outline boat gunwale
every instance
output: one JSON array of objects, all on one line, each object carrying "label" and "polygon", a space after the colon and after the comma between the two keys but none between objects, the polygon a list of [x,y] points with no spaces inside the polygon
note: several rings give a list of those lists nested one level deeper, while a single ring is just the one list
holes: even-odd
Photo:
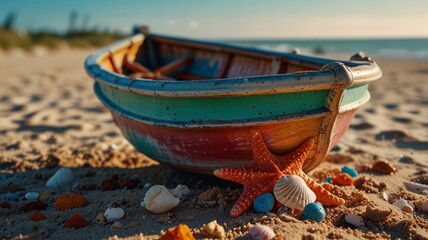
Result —
[{"label": "boat gunwale", "polygon": [[[142,34],[137,34],[112,44],[90,55],[85,61],[85,68],[88,74],[101,84],[125,91],[144,95],[178,97],[215,97],[249,95],[269,94],[331,89],[339,84],[344,84],[337,80],[336,73],[330,69],[301,73],[292,73],[258,76],[227,78],[203,80],[172,81],[144,79],[140,78],[136,79],[112,72],[100,66],[98,62],[120,50],[126,49],[135,44],[141,44],[146,37]],[[281,58],[284,62],[290,62],[296,64],[307,64],[319,67],[321,69],[325,65],[337,62],[342,63],[350,74],[352,81],[351,86],[364,84],[379,79],[382,75],[381,71],[375,62],[371,61],[339,61],[288,53],[284,53],[250,47],[237,46],[233,44],[217,43],[165,36],[164,35],[150,34],[150,37],[167,41],[173,41],[178,44],[194,44],[202,46],[216,47],[219,49],[227,49],[227,51],[236,51],[243,54],[257,54],[265,56]]]}]

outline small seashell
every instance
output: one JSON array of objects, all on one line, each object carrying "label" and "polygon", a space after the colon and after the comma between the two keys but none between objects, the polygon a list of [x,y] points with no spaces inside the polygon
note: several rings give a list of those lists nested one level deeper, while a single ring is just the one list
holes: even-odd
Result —
[{"label": "small seashell", "polygon": [[38,199],[39,201],[43,201],[44,202],[49,200],[50,196],[50,194],[46,192],[42,192],[39,196]]},{"label": "small seashell", "polygon": [[249,232],[249,234],[253,239],[258,240],[269,240],[274,239],[276,235],[272,229],[269,226],[265,225],[257,224],[253,226],[252,226]]},{"label": "small seashell", "polygon": [[11,204],[7,202],[3,201],[5,202],[0,203],[0,208],[6,208],[10,209],[11,208]]},{"label": "small seashell", "polygon": [[29,221],[33,221],[36,222],[41,221],[47,219],[47,218],[44,214],[39,211],[37,211],[31,214],[30,215],[28,219]]},{"label": "small seashell", "polygon": [[405,181],[403,183],[407,190],[414,192],[419,194],[428,195],[428,185],[423,184],[415,182]]},{"label": "small seashell", "polygon": [[184,224],[181,224],[177,226],[178,227],[168,229],[168,231],[158,240],[195,240],[195,239],[188,226]]},{"label": "small seashell", "polygon": [[74,208],[78,208],[83,207],[86,203],[86,199],[83,195],[75,194],[61,194],[57,199],[54,204],[56,209],[59,210],[65,210]]},{"label": "small seashell", "polygon": [[96,218],[96,221],[100,223],[104,223],[106,219],[104,215],[104,213],[99,213]]},{"label": "small seashell", "polygon": [[372,170],[380,173],[392,175],[393,174],[396,172],[397,172],[397,170],[394,166],[394,165],[388,162],[382,160],[378,160],[372,165],[371,170]]},{"label": "small seashell", "polygon": [[181,199],[182,198],[190,194],[191,192],[191,191],[186,185],[178,184],[180,185],[176,185],[178,186],[172,190],[171,191],[172,194],[177,197]]},{"label": "small seashell", "polygon": [[180,200],[172,195],[165,186],[161,185],[153,185],[146,193],[144,199],[144,205],[147,210],[153,213],[160,214],[160,213],[164,213],[179,205]]},{"label": "small seashell", "polygon": [[259,196],[254,200],[253,204],[253,208],[256,213],[267,213],[273,209],[275,203],[275,199],[273,195],[270,193],[266,193]]},{"label": "small seashell", "polygon": [[46,209],[47,205],[46,203],[39,201],[34,201],[26,204],[17,211],[23,212],[27,212],[33,210],[42,210]]},{"label": "small seashell", "polygon": [[65,167],[61,167],[48,181],[47,180],[46,187],[56,188],[54,187],[59,187],[72,183],[74,180],[74,176],[72,171],[71,170],[71,169]]},{"label": "small seashell", "polygon": [[396,200],[395,200],[393,204],[395,206],[401,209],[402,211],[407,212],[413,212],[414,206],[413,204],[408,202],[407,200],[401,198]]},{"label": "small seashell", "polygon": [[121,222],[117,221],[115,221],[111,226],[111,228],[115,228],[118,229],[123,228],[123,224]]},{"label": "small seashell", "polygon": [[315,201],[316,197],[315,193],[308,187],[302,178],[296,175],[283,175],[276,183],[273,191],[276,199],[282,204],[287,207],[295,209],[302,210],[307,204]]},{"label": "small seashell", "polygon": [[6,200],[9,201],[19,201],[20,196],[18,195],[20,194],[15,192],[15,193],[8,192],[6,195]]},{"label": "small seashell", "polygon": [[120,219],[124,216],[124,210],[121,208],[109,208],[105,211],[104,215],[108,222],[115,220]]},{"label": "small seashell", "polygon": [[349,175],[353,178],[354,178],[358,177],[358,173],[356,169],[355,169],[351,167],[345,166],[343,168],[342,166],[341,172],[344,173],[348,174]]},{"label": "small seashell", "polygon": [[364,226],[364,222],[362,217],[356,214],[347,214],[349,215],[345,215],[345,221],[350,224],[354,226],[359,227]]},{"label": "small seashell", "polygon": [[208,235],[211,236],[215,237],[219,239],[224,239],[226,235],[224,228],[220,225],[218,224],[216,220],[215,220],[211,222],[202,226],[202,231]]},{"label": "small seashell", "polygon": [[311,203],[307,204],[303,210],[301,217],[302,220],[308,220],[306,219],[317,221],[315,222],[320,222],[325,218],[326,214],[325,210],[321,204],[317,202],[313,202],[315,203]]},{"label": "small seashell", "polygon": [[89,222],[88,222],[82,217],[78,214],[75,214],[67,220],[64,224],[63,227],[66,228],[72,228],[77,229],[82,228],[89,225]]},{"label": "small seashell", "polygon": [[354,182],[351,176],[345,173],[340,173],[332,177],[332,184],[340,186],[352,186]]},{"label": "small seashell", "polygon": [[27,193],[26,193],[24,197],[25,197],[26,200],[34,201],[39,199],[37,198],[41,195],[37,192],[29,192]]}]

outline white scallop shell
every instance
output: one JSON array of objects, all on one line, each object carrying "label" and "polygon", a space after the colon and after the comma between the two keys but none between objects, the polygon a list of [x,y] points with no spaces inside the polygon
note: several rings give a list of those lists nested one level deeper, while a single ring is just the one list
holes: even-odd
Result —
[{"label": "white scallop shell", "polygon": [[273,192],[277,200],[286,207],[301,210],[303,210],[305,206],[309,203],[315,202],[316,198],[315,194],[307,185],[302,178],[296,175],[283,175],[275,184]]},{"label": "white scallop shell", "polygon": [[275,238],[276,234],[274,232],[269,226],[258,224],[257,224],[250,228],[249,235],[253,238],[251,239],[260,240],[270,240],[274,238]]},{"label": "white scallop shell", "polygon": [[179,205],[180,200],[172,195],[166,187],[162,185],[154,185],[146,192],[143,203],[140,204],[143,206],[149,211],[157,214],[164,213]]},{"label": "white scallop shell", "polygon": [[364,226],[364,222],[362,217],[356,214],[347,214],[349,215],[345,215],[345,221],[350,224],[357,227]]},{"label": "white scallop shell", "polygon": [[186,196],[190,194],[191,192],[191,190],[185,185],[180,184],[178,185],[177,186],[177,187],[171,190],[171,193],[175,196],[179,198],[185,197]]},{"label": "white scallop shell", "polygon": [[46,186],[47,187],[51,187],[53,188],[62,186],[73,182],[74,180],[74,176],[72,171],[68,168],[62,167],[47,181]]},{"label": "white scallop shell", "polygon": [[124,210],[121,208],[109,208],[105,211],[104,215],[108,222],[118,219],[122,218],[124,215]]}]

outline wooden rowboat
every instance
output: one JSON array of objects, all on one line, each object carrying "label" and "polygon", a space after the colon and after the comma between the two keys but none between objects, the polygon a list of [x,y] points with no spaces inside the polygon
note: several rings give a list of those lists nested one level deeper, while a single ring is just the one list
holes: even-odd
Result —
[{"label": "wooden rowboat", "polygon": [[249,131],[259,130],[272,154],[282,155],[293,150],[309,137],[316,137],[316,144],[304,165],[304,171],[308,172],[320,164],[331,148],[335,146],[348,128],[357,108],[369,100],[368,83],[381,78],[381,72],[376,63],[367,57],[356,55],[349,61],[339,61],[252,48],[143,33],[139,33],[98,51],[86,59],[85,66],[87,72],[95,80],[94,89],[98,98],[110,111],[126,139],[140,151],[159,162],[189,171],[210,173],[216,168],[251,164],[252,157]]}]

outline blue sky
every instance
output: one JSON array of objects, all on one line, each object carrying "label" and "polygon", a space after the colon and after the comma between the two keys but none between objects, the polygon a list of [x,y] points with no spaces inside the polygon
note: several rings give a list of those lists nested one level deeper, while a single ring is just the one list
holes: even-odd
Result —
[{"label": "blue sky", "polygon": [[154,32],[193,37],[208,38],[245,38],[249,37],[266,38],[330,38],[339,37],[343,38],[366,37],[428,37],[428,0],[361,0],[357,1],[337,0],[291,0],[287,1],[271,0],[174,0],[127,0],[123,1],[101,0],[76,0],[72,1],[48,0],[31,1],[27,0],[0,0],[0,22],[4,19],[7,13],[12,11],[18,14],[16,26],[22,29],[49,29],[59,31],[67,29],[70,13],[74,10],[79,13],[79,25],[85,15],[89,15],[89,27],[97,26],[127,32],[136,24],[148,24]]}]

